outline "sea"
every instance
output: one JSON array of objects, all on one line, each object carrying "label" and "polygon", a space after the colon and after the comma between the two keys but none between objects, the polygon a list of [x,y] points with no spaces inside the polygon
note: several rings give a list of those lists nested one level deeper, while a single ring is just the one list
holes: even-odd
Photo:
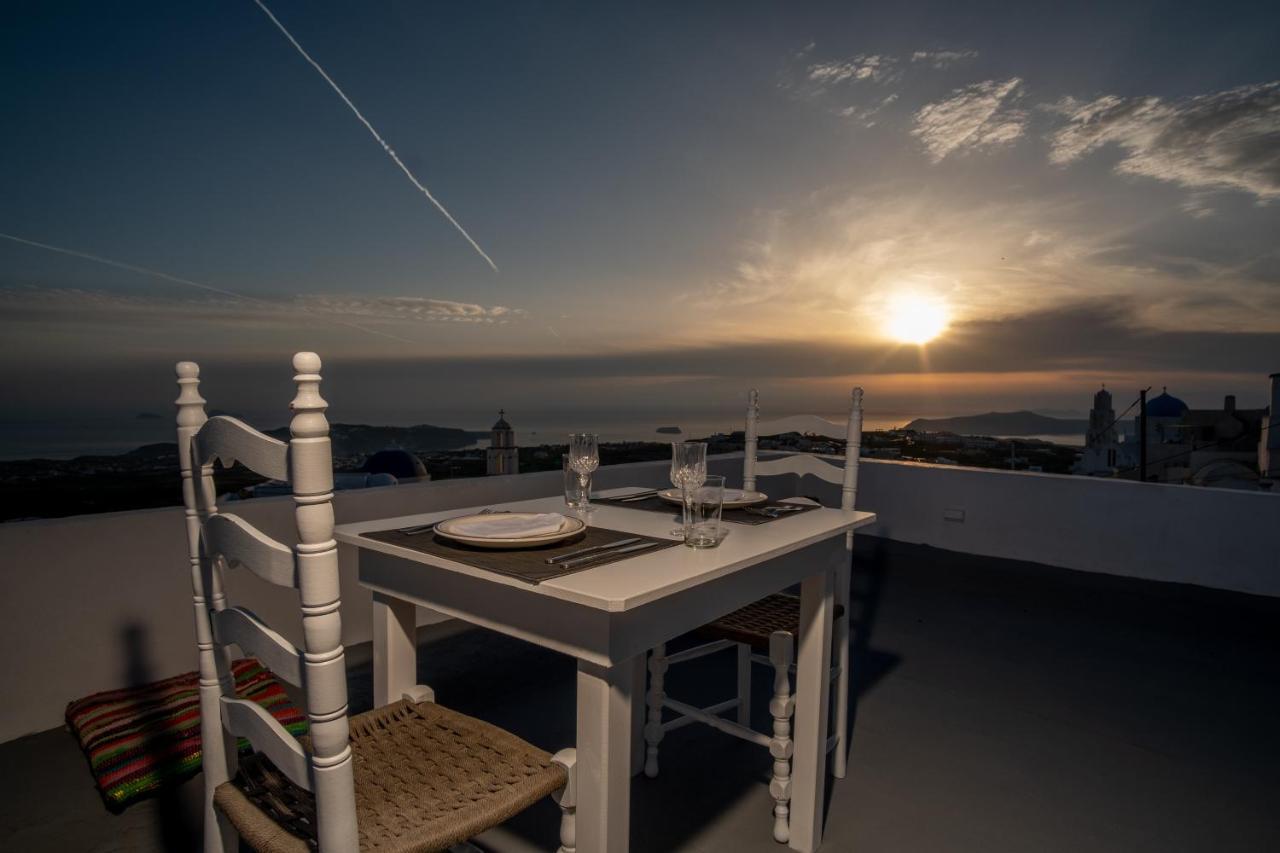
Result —
[{"label": "sea", "polygon": [[[168,417],[127,417],[79,419],[75,421],[0,421],[0,460],[45,459],[67,459],[87,455],[118,455],[148,444],[174,441],[174,424]],[[597,432],[602,442],[650,441],[655,442],[698,438],[742,429],[742,417],[701,417],[660,421],[600,413],[583,413],[572,416],[537,416],[525,422],[512,418],[518,444],[529,445],[563,443],[570,432]],[[918,417],[935,418],[948,416],[936,413],[867,413],[864,418],[864,430],[884,430],[903,426]],[[432,418],[434,425],[485,431],[491,426],[493,415],[480,416],[469,412]],[[1067,446],[1083,446],[1084,435],[1067,434],[1012,437],[1048,441]],[[678,435],[657,431],[668,426],[680,428]],[[829,419],[839,422],[845,418],[840,414],[827,414]],[[284,424],[263,423],[257,424],[267,429]],[[486,447],[489,441],[481,440],[471,447]]]}]

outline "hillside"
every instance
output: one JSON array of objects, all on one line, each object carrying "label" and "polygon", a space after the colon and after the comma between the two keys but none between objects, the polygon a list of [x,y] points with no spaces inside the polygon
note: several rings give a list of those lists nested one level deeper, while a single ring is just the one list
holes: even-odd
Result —
[{"label": "hillside", "polygon": [[950,432],[967,435],[992,435],[1009,436],[1032,435],[1064,435],[1085,433],[1089,421],[1082,419],[1064,419],[1045,416],[1029,411],[1012,412],[991,412],[984,414],[933,419],[916,419],[907,424],[905,428],[919,432]]}]

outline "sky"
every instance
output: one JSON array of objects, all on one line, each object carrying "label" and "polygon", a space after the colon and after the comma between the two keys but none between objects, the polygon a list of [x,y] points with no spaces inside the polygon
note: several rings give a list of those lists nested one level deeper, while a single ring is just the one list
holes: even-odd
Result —
[{"label": "sky", "polygon": [[[690,416],[739,410],[746,387],[759,386],[765,410],[839,412],[852,384],[865,386],[869,411],[950,414],[1017,408],[1079,413],[1103,382],[1122,400],[1161,385],[1196,406],[1235,392],[1242,405],[1265,405],[1267,375],[1280,367],[1280,8],[1270,4],[452,3],[262,2],[350,100],[346,103],[255,2],[10,3],[0,51],[0,388],[7,421],[44,422],[169,412],[175,360],[199,360],[213,406],[284,422],[292,351],[321,353],[334,420],[483,426],[481,413],[597,413]],[[355,107],[405,167],[396,163],[351,108]]]}]

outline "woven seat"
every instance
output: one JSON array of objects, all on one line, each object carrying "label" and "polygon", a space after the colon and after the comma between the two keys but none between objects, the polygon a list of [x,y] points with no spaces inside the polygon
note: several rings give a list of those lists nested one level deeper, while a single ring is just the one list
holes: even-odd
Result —
[{"label": "woven seat", "polygon": [[[706,639],[731,641],[750,645],[754,651],[764,654],[768,653],[770,635],[777,631],[789,632],[794,636],[799,636],[800,612],[800,597],[783,593],[777,593],[761,599],[709,623],[696,630],[696,634]],[[832,618],[837,619],[844,614],[844,608],[837,604]]]},{"label": "woven seat", "polygon": [[[566,785],[567,770],[551,761],[550,755],[501,729],[430,702],[403,701],[350,718],[359,848],[366,853],[420,853],[443,850],[499,824]],[[214,802],[235,826],[243,840],[256,851],[300,853],[316,849],[314,797],[293,784],[266,759],[257,754],[242,762],[238,777],[217,787]]]}]

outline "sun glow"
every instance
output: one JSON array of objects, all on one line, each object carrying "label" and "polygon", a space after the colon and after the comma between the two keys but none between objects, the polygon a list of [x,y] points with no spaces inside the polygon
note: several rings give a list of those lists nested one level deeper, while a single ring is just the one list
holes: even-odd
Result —
[{"label": "sun glow", "polygon": [[900,293],[890,298],[886,306],[885,331],[888,336],[902,343],[921,345],[928,343],[945,331],[949,323],[950,315],[946,303],[938,298],[917,293]]}]

